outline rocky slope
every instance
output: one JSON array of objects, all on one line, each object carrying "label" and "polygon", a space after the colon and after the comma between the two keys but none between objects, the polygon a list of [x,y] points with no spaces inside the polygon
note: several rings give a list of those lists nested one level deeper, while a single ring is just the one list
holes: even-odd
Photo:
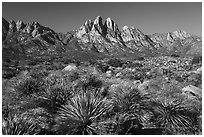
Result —
[{"label": "rocky slope", "polygon": [[126,54],[133,54],[137,55],[141,54],[146,55],[169,54],[190,55],[201,55],[202,42],[201,37],[196,36],[189,34],[184,31],[178,31],[161,34],[156,33],[151,35],[146,35],[140,30],[134,27],[124,26],[120,31],[117,24],[109,17],[103,22],[103,19],[98,15],[95,20],[87,20],[78,30],[74,31],[67,32],[66,34],[61,33],[57,33],[48,27],[43,26],[37,22],[34,22],[26,24],[21,21],[12,21],[8,22],[3,17],[2,22],[2,29],[3,51],[3,57],[9,55],[20,54],[24,55],[35,54],[56,54],[69,51],[85,51],[97,53],[102,53],[107,55]]},{"label": "rocky slope", "polygon": [[158,44],[163,48],[163,52],[164,52],[173,53],[171,52],[177,53],[181,55],[181,54],[188,55],[201,55],[202,53],[202,38],[194,35],[192,35],[182,30],[178,30],[180,31],[177,31],[161,34],[156,33],[152,35],[149,35],[152,41]]}]

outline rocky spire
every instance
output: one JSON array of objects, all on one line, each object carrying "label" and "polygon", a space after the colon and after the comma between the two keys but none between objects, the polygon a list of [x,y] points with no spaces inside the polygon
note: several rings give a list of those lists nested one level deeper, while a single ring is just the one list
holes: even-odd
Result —
[{"label": "rocky spire", "polygon": [[92,28],[92,30],[97,30],[101,35],[103,32],[103,25],[102,18],[99,16],[98,15],[94,21]]},{"label": "rocky spire", "polygon": [[16,23],[16,27],[18,32],[19,30],[24,28],[26,25],[22,22],[24,21],[18,20]]},{"label": "rocky spire", "polygon": [[122,40],[119,29],[118,30],[118,25],[109,17],[108,17],[105,22],[104,25],[104,33],[103,34],[107,36],[105,37],[107,37],[113,41],[115,41],[120,40],[118,41]]},{"label": "rocky spire", "polygon": [[89,19],[89,20],[86,21],[84,25],[86,32],[92,31],[91,30],[93,25],[93,21]]},{"label": "rocky spire", "polygon": [[174,31],[172,34],[174,38],[176,37],[182,39],[186,39],[184,38],[190,37],[190,34],[189,34],[183,30],[177,30],[179,31]]},{"label": "rocky spire", "polygon": [[112,31],[117,31],[118,29],[117,23],[116,25],[113,20],[109,17],[108,17],[105,22],[104,26],[108,28],[114,30]]},{"label": "rocky spire", "polygon": [[12,32],[16,32],[17,28],[16,30],[16,25],[15,21],[11,20],[9,24],[9,31]]}]

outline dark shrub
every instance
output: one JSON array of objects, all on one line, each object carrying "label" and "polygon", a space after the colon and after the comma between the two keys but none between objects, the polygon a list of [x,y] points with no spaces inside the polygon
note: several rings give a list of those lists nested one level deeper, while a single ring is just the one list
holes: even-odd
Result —
[{"label": "dark shrub", "polygon": [[197,56],[193,57],[193,58],[191,62],[191,64],[195,64],[202,63],[202,56]]},{"label": "dark shrub", "polygon": [[97,64],[96,67],[104,73],[107,71],[108,71],[109,66],[101,63]]},{"label": "dark shrub", "polygon": [[78,72],[72,71],[71,71],[69,75],[69,79],[71,83],[72,82],[80,78],[80,76]]},{"label": "dark shrub", "polygon": [[103,82],[94,75],[92,75],[88,74],[88,75],[83,76],[79,81],[77,84],[77,87],[83,89],[84,91],[92,89],[98,89],[102,87],[103,86]]},{"label": "dark shrub", "polygon": [[145,58],[141,56],[136,59],[140,61],[146,60],[145,59]]},{"label": "dark shrub", "polygon": [[113,67],[122,67],[122,66],[124,63],[123,64],[122,60],[115,58],[111,59],[106,63],[109,65]]},{"label": "dark shrub", "polygon": [[177,54],[172,54],[171,57],[181,57]]},{"label": "dark shrub", "polygon": [[128,68],[132,68],[143,67],[143,65],[141,63],[137,62],[133,63],[129,63],[126,65]]},{"label": "dark shrub", "polygon": [[13,116],[12,116],[7,119],[3,119],[2,128],[2,134],[5,135],[33,135],[38,134],[38,131],[35,129],[37,129],[36,124],[31,123],[31,122],[24,119],[24,117],[19,116],[15,115]]},{"label": "dark shrub", "polygon": [[7,70],[2,72],[4,73],[2,74],[3,76],[2,77],[6,79],[9,79],[16,76],[18,73],[18,71],[14,70]]},{"label": "dark shrub", "polygon": [[18,94],[20,94],[20,96],[28,96],[34,94],[38,92],[41,92],[45,90],[44,87],[44,82],[42,81],[36,80],[38,79],[29,78],[24,81],[21,81],[16,87]]},{"label": "dark shrub", "polygon": [[56,113],[56,111],[62,106],[60,105],[64,105],[72,96],[72,94],[69,89],[67,89],[63,87],[55,86],[56,87],[52,87],[48,90],[39,96],[39,100],[41,103],[41,107],[45,108],[52,114]]}]

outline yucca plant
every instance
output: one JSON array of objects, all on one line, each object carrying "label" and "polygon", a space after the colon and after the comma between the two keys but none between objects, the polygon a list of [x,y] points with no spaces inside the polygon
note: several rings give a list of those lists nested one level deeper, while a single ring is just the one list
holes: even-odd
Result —
[{"label": "yucca plant", "polygon": [[98,89],[96,92],[83,92],[83,91],[76,95],[69,101],[68,101],[66,105],[62,105],[61,109],[58,111],[58,115],[56,118],[56,125],[54,129],[60,134],[96,134],[97,125],[97,121],[101,118],[100,117],[106,113],[111,110],[112,106],[111,102],[105,98],[103,98],[100,94]]},{"label": "yucca plant", "polygon": [[123,91],[123,89],[117,90],[118,93],[114,93],[113,97],[114,107],[114,111],[117,113],[123,112],[127,113],[131,115],[133,115],[138,118],[138,119],[141,123],[145,121],[146,121],[146,117],[144,117],[145,113],[148,113],[148,105],[147,98],[145,96],[141,95],[138,89],[132,89],[127,91]]},{"label": "yucca plant", "polygon": [[159,97],[155,99],[151,102],[151,104],[153,115],[152,120],[155,125],[160,128],[164,128],[172,134],[190,134],[194,133],[196,129],[194,129],[195,125],[197,122],[197,117],[199,113],[191,106],[187,104],[186,99],[184,96],[178,95],[177,98],[161,97]]},{"label": "yucca plant", "polygon": [[122,88],[117,90],[112,94],[112,98],[114,106],[113,108],[113,112],[119,114],[121,120],[119,121],[116,120],[116,122],[120,122],[119,123],[116,124],[121,126],[117,127],[122,130],[118,133],[121,134],[136,134],[136,130],[141,130],[142,127],[147,124],[149,120],[151,115],[150,116],[150,111],[148,107],[148,98],[140,93],[138,89],[127,89],[125,90]]},{"label": "yucca plant", "polygon": [[25,120],[24,117],[19,116],[15,115],[13,116],[11,116],[6,119],[3,119],[2,128],[2,134],[5,135],[33,135],[38,134],[37,128],[35,124],[34,122],[33,124],[33,122],[29,120]]}]

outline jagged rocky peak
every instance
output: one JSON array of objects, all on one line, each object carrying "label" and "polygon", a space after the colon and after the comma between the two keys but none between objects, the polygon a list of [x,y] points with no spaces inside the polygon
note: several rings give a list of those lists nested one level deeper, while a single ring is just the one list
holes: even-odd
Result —
[{"label": "jagged rocky peak", "polygon": [[10,32],[16,32],[17,28],[16,30],[16,24],[14,20],[11,20],[9,24],[9,28]]},{"label": "jagged rocky peak", "polygon": [[106,27],[113,30],[114,31],[118,31],[118,27],[116,23],[109,17],[108,17],[105,22],[104,25]]},{"label": "jagged rocky peak", "polygon": [[137,41],[141,39],[145,39],[145,36],[142,32],[142,31],[137,28],[136,29],[133,25],[132,27],[124,26],[122,29],[121,35],[123,40],[126,42],[128,41],[135,40]]},{"label": "jagged rocky peak", "polygon": [[128,26],[124,26],[123,25],[122,30],[124,30],[124,31],[129,29],[129,27]]},{"label": "jagged rocky peak", "polygon": [[30,33],[34,30],[34,28],[31,24],[27,23],[29,24],[26,24],[26,26],[23,30],[23,32]]},{"label": "jagged rocky peak", "polygon": [[37,22],[32,22],[31,25],[35,28],[41,27],[41,25]]},{"label": "jagged rocky peak", "polygon": [[91,30],[93,25],[93,21],[89,19],[90,20],[87,20],[84,24],[84,25],[86,32],[92,31]]},{"label": "jagged rocky peak", "polygon": [[93,23],[92,30],[96,30],[100,33],[102,34],[103,30],[103,25],[102,18],[99,16],[97,16]]},{"label": "jagged rocky peak", "polygon": [[184,39],[190,37],[191,37],[191,35],[185,31],[183,30],[178,30],[176,31],[167,33],[167,40],[169,41],[173,41],[179,38],[180,39]]},{"label": "jagged rocky peak", "polygon": [[24,21],[18,20],[16,23],[17,31],[19,31],[19,30],[24,28],[26,25],[22,22]]},{"label": "jagged rocky peak", "polygon": [[186,32],[187,31],[181,30],[177,30],[179,31],[174,31],[173,34],[177,37],[182,38],[180,39],[184,39],[191,36],[191,35]]}]

